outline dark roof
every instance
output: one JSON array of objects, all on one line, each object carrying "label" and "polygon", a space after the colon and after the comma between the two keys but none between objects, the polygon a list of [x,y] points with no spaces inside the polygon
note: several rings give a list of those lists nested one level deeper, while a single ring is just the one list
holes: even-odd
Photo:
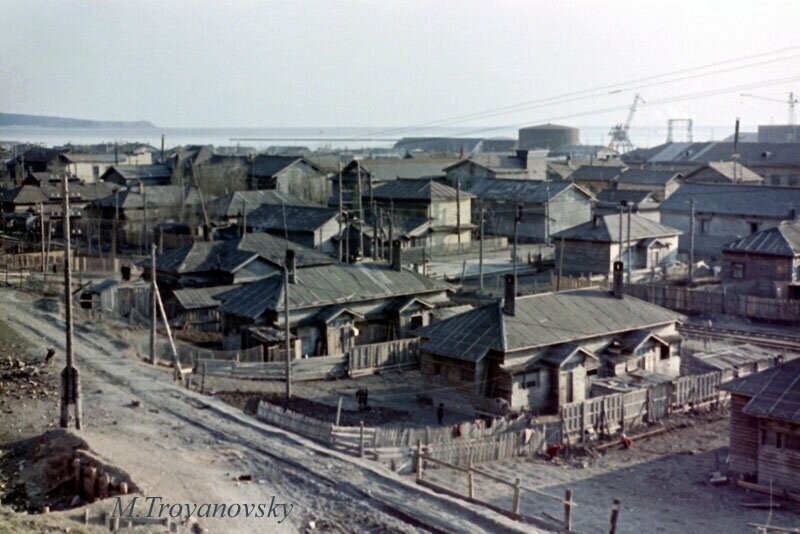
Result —
[{"label": "dark roof", "polygon": [[478,138],[442,137],[405,137],[394,143],[394,148],[400,148],[408,150],[421,150],[431,152],[439,152],[456,153],[463,149],[466,152],[472,152],[478,149],[483,139]]},{"label": "dark roof", "polygon": [[691,213],[691,199],[696,200],[696,212],[701,213],[727,214],[787,219],[792,208],[800,212],[800,188],[780,187],[761,185],[718,184],[684,183],[661,204],[661,212]]},{"label": "dark roof", "polygon": [[752,253],[794,257],[800,253],[800,220],[786,221],[773,228],[767,229],[734,241],[723,248],[724,251]]},{"label": "dark roof", "polygon": [[[399,179],[380,186],[373,190],[372,197],[377,200],[424,200],[428,201],[437,200],[456,200],[458,193],[456,189],[432,180],[414,179]],[[473,195],[465,191],[461,191],[461,198],[472,198]],[[363,196],[369,196],[368,192]]]},{"label": "dark roof", "polygon": [[81,153],[69,152],[60,155],[60,157],[68,161],[76,163],[114,163],[120,159],[125,160],[126,158],[121,154],[118,156],[112,153]]},{"label": "dark roof", "polygon": [[[347,265],[331,265],[311,267],[298,271],[296,283],[292,285],[289,294],[290,309],[321,307],[336,304],[344,305],[357,302],[443,291],[449,289],[450,285],[411,271],[397,271],[377,264]],[[274,275],[262,280],[248,284],[219,296],[225,303],[218,309],[222,312],[254,320],[269,310],[283,310],[284,275]]]},{"label": "dark roof", "polygon": [[7,190],[2,193],[2,198],[3,202],[18,204],[33,204],[50,202],[48,196],[44,194],[42,188],[31,185],[24,185],[16,188]]},{"label": "dark roof", "polygon": [[620,174],[616,180],[620,183],[625,183],[643,185],[665,185],[671,181],[682,177],[682,174],[674,171],[646,170],[637,169],[629,169]]},{"label": "dark roof", "polygon": [[144,209],[144,198],[146,198],[147,208],[178,206],[183,201],[185,206],[197,205],[201,202],[196,189],[188,186],[182,189],[180,185],[161,185],[159,186],[145,186],[143,196],[139,187],[121,190],[118,194],[111,194],[99,200],[98,204],[103,207],[116,208],[117,198],[122,209]]},{"label": "dark roof", "polygon": [[241,215],[243,205],[247,214],[264,205],[279,206],[283,205],[290,206],[313,206],[314,204],[299,198],[292,194],[276,190],[256,190],[252,191],[237,191],[218,198],[209,203],[209,210],[213,217],[236,217]]},{"label": "dark roof", "polygon": [[648,191],[624,190],[612,189],[608,188],[603,190],[598,193],[596,198],[598,203],[614,204],[618,204],[623,201],[637,205],[649,203],[657,204],[657,201],[652,197],[652,193]]},{"label": "dark roof", "polygon": [[734,183],[742,182],[757,183],[763,182],[763,178],[753,171],[743,165],[739,164],[734,165],[734,161],[715,161],[699,167],[695,170],[685,174],[686,181],[692,181],[701,173],[710,174],[718,179],[715,181],[720,181]]},{"label": "dark roof", "polygon": [[[391,158],[389,159],[370,159],[360,160],[360,163],[354,160],[348,163],[343,169],[343,174],[351,175],[356,173],[360,164],[362,176],[372,176],[373,180],[380,182],[387,182],[396,180],[400,178],[412,178],[437,177],[445,175],[445,169],[457,160],[450,158],[411,158],[405,159]],[[338,175],[333,177],[333,181],[338,180]]]},{"label": "dark roof", "polygon": [[459,167],[466,164],[474,164],[498,173],[519,173],[523,174],[527,172],[527,159],[521,158],[514,154],[479,153],[472,156],[468,159],[463,159],[445,168],[445,171]]},{"label": "dark roof", "polygon": [[236,288],[239,285],[226,285],[224,286],[217,286],[202,288],[194,288],[175,290],[173,293],[176,299],[183,309],[188,310],[217,307],[221,302],[213,297]]},{"label": "dark roof", "polygon": [[498,200],[517,201],[533,203],[543,203],[547,200],[551,200],[558,195],[570,188],[575,188],[587,196],[592,196],[584,190],[569,182],[547,182],[530,180],[498,179],[484,178],[475,183],[475,185],[468,191],[479,198],[486,200]]},{"label": "dark roof", "polygon": [[622,169],[617,166],[589,165],[579,167],[569,175],[569,180],[593,180],[612,181],[621,174]]},{"label": "dark roof", "polygon": [[[296,254],[296,266],[302,267],[332,263],[331,257],[308,248],[265,233],[249,233],[237,239],[226,241],[199,242],[164,253],[157,258],[157,267],[160,272],[189,273],[214,271],[233,272],[237,270],[243,265],[259,257],[276,266],[284,266],[287,247],[294,249]],[[145,268],[149,267],[149,260],[145,260],[142,264]]]},{"label": "dark roof", "polygon": [[319,168],[313,163],[300,156],[288,156],[266,155],[261,154],[255,157],[251,164],[248,174],[259,177],[270,177],[274,176],[290,166],[295,164],[300,161],[304,162],[319,172]]},{"label": "dark roof", "polygon": [[106,170],[101,177],[101,179],[106,179],[115,172],[121,176],[126,180],[133,180],[163,178],[170,178],[172,173],[170,169],[164,165],[154,164],[152,165],[113,165]]},{"label": "dark roof", "polygon": [[329,208],[300,206],[284,206],[264,205],[248,214],[247,227],[257,228],[263,231],[285,229],[291,232],[295,231],[304,232],[314,232],[322,226],[338,216],[338,210]]},{"label": "dark roof", "polygon": [[506,352],[524,349],[548,346],[667,324],[681,319],[678,314],[632,297],[616,298],[605,290],[592,288],[579,290],[540,294],[516,298],[514,317],[503,313],[501,303],[493,303],[416,330],[416,334],[428,339],[423,348],[435,353],[470,361],[478,361],[490,350]]},{"label": "dark roof", "polygon": [[[693,162],[704,163],[716,161],[731,161],[734,150],[732,142],[713,142],[687,143],[668,143],[646,149],[640,149],[629,152],[623,156],[623,161],[635,163],[639,162],[662,163]],[[738,145],[739,162],[746,166],[763,165],[800,165],[800,151],[797,143],[762,143],[742,143]]]},{"label": "dark roof", "polygon": [[796,422],[800,422],[800,359],[795,359],[782,365],[730,381],[720,386],[720,389],[752,397],[743,409],[744,413],[755,416]]},{"label": "dark roof", "polygon": [[[554,239],[562,238],[573,240],[605,242],[617,242],[621,239],[628,239],[628,216],[623,214],[622,236],[619,235],[620,214],[613,215],[597,216],[595,220],[552,234]],[[638,240],[659,237],[674,236],[682,234],[680,230],[658,223],[639,214],[631,214],[630,219],[630,240]]]}]

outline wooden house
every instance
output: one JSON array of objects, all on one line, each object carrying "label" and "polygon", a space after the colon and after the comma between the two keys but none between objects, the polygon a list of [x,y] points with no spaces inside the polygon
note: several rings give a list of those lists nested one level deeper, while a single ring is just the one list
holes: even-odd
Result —
[{"label": "wooden house", "polygon": [[[783,220],[795,220],[800,212],[800,188],[774,187],[765,185],[713,184],[685,183],[660,205],[661,223],[682,230],[679,246],[681,252],[689,252],[689,227],[694,226],[694,244],[696,257],[705,256],[719,259],[723,249],[727,244],[739,239],[779,225]],[[694,224],[690,224],[692,217],[692,203],[694,199]]]},{"label": "wooden house", "polygon": [[255,210],[263,206],[279,207],[284,206],[319,206],[309,201],[302,199],[292,194],[276,190],[254,190],[250,191],[234,191],[210,201],[208,207],[210,217],[222,226],[233,224],[242,225],[243,221],[243,214],[248,215]]},{"label": "wooden house", "polygon": [[512,274],[506,277],[506,296],[503,302],[493,303],[432,324],[414,332],[424,339],[420,354],[425,394],[436,404],[444,402],[446,409],[469,413],[497,413],[499,405],[515,410],[531,410],[541,413],[556,413],[563,404],[586,399],[595,378],[641,369],[671,376],[678,375],[680,337],[676,332],[679,316],[673,312],[631,297],[622,297],[621,288],[613,294],[596,288],[517,297]]},{"label": "wooden house", "polygon": [[778,366],[728,382],[720,386],[721,390],[729,392],[731,397],[730,418],[730,451],[729,470],[741,476],[753,479],[762,486],[772,488],[778,495],[781,491],[800,492],[800,392],[800,360],[796,359]]},{"label": "wooden house", "polygon": [[604,190],[615,187],[617,178],[624,169],[618,166],[606,165],[584,165],[579,167],[570,173],[567,178],[569,181],[591,192],[596,194]]},{"label": "wooden house", "polygon": [[800,220],[782,222],[776,226],[739,239],[728,244],[722,249],[722,268],[721,279],[725,283],[750,286],[751,294],[761,294],[768,297],[800,298]]},{"label": "wooden house", "polygon": [[146,186],[160,186],[169,185],[172,177],[172,171],[165,165],[156,164],[146,165],[129,165],[111,165],[102,173],[99,179],[102,181],[116,184],[126,187],[131,187],[138,186],[141,182]]},{"label": "wooden house", "polygon": [[[284,299],[288,291],[289,323],[293,336],[300,339],[300,350],[303,355],[341,354],[356,345],[370,344],[407,337],[412,329],[428,324],[431,309],[449,302],[447,292],[452,286],[400,268],[399,251],[393,267],[376,264],[344,265],[336,264],[295,269],[293,250],[288,250],[286,262],[289,266],[289,286],[283,274],[268,277],[218,296],[223,303],[219,307],[225,334],[229,339],[238,337],[243,349],[261,341],[252,339],[253,327],[279,332],[285,327]],[[279,342],[278,336],[268,336],[268,341]]]},{"label": "wooden house", "polygon": [[180,289],[173,292],[174,300],[169,306],[170,323],[173,327],[185,330],[194,330],[206,332],[221,332],[218,308],[222,302],[214,298],[239,286],[235,285],[222,285],[209,287]]},{"label": "wooden house", "polygon": [[123,154],[110,152],[94,153],[67,152],[59,156],[60,162],[71,174],[86,183],[97,182],[108,169],[115,165],[135,166],[151,166],[152,162],[152,153],[145,151],[128,154]]},{"label": "wooden house", "polygon": [[679,187],[683,180],[683,173],[667,170],[633,169],[627,169],[618,176],[616,180],[616,188],[620,190],[637,191],[647,191],[653,194],[653,196],[658,202],[662,202],[667,198]]},{"label": "wooden house", "polygon": [[692,351],[685,355],[681,362],[681,375],[702,374],[718,371],[722,373],[721,382],[725,382],[752,374],[775,366],[782,362],[784,357],[782,353],[776,350],[747,344],[743,345],[700,351]]},{"label": "wooden house", "polygon": [[522,220],[518,223],[517,234],[520,242],[546,242],[552,234],[581,224],[591,219],[593,195],[570,182],[549,182],[525,180],[483,179],[468,191],[476,197],[472,204],[473,212],[473,221],[480,221],[480,200],[485,210],[485,235],[513,237],[518,206],[522,211]]},{"label": "wooden house", "polygon": [[335,246],[334,240],[339,234],[339,214],[337,210],[330,208],[310,206],[283,206],[265,205],[252,211],[247,217],[245,223],[248,231],[255,232],[263,232],[281,237],[285,236],[289,241],[327,253],[333,253]]},{"label": "wooden house", "polygon": [[672,264],[677,260],[678,237],[681,232],[677,229],[666,226],[637,214],[594,216],[592,220],[552,235],[555,246],[555,257],[564,272],[572,274],[610,274],[615,262],[622,261],[633,271],[641,271],[650,272]]},{"label": "wooden house", "polygon": [[269,189],[291,194],[304,200],[323,205],[328,202],[331,192],[328,177],[323,171],[312,162],[301,156],[280,156],[258,155],[251,162],[247,171],[248,189]]},{"label": "wooden house", "polygon": [[515,153],[507,154],[476,154],[467,159],[463,159],[445,168],[448,186],[455,187],[460,184],[462,189],[470,189],[478,182],[485,179],[526,180],[535,180],[544,181],[547,176],[547,169],[546,150],[519,150]]}]

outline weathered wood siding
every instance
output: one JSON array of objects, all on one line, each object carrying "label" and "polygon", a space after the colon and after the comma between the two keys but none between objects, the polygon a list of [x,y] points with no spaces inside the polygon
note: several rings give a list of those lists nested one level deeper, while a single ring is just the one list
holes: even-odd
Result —
[{"label": "weathered wood siding", "polygon": [[[760,429],[770,434],[766,444],[761,444],[758,449],[758,484],[769,486],[791,491],[800,491],[800,449],[797,448],[800,443],[800,425],[784,424],[774,421],[764,420]],[[774,435],[780,436],[776,443],[772,439]]]},{"label": "weathered wood siding", "polygon": [[754,474],[758,472],[759,436],[759,426],[756,418],[743,413],[744,407],[751,398],[732,393],[731,397],[730,420],[730,470],[740,474]]},{"label": "weathered wood siding", "polygon": [[[794,257],[754,254],[727,251],[722,253],[722,266],[721,279],[726,282],[739,282],[751,280],[764,281],[796,281],[800,275],[800,255]],[[733,272],[733,263],[744,264],[743,278],[735,278]]]}]

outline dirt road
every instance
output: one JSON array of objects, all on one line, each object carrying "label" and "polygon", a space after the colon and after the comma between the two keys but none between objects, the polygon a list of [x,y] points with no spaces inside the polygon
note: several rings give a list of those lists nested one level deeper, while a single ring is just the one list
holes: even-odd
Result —
[{"label": "dirt road", "polygon": [[[371,530],[412,532],[418,529],[471,532],[531,529],[490,512],[421,489],[375,463],[347,456],[251,419],[220,400],[200,395],[172,383],[170,372],[124,356],[126,343],[107,334],[99,324],[76,324],[75,354],[82,378],[85,429],[79,433],[102,460],[128,472],[146,496],[157,496],[169,503],[268,503],[273,498],[294,508],[281,525],[275,518],[249,519],[238,518],[201,519],[201,524],[212,532],[305,531],[312,521],[316,529],[338,531]],[[63,320],[59,315],[42,311],[30,296],[5,289],[0,291],[0,316],[41,350],[53,345],[59,353],[54,368],[63,366]],[[58,423],[55,410],[40,424]],[[252,481],[238,481],[242,474],[252,475]],[[137,408],[130,405],[133,398],[141,402]],[[113,502],[109,499],[107,512],[111,513]]]}]

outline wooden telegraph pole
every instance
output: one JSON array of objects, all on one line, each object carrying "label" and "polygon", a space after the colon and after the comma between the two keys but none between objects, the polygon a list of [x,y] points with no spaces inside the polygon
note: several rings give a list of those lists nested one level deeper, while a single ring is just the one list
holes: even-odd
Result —
[{"label": "wooden telegraph pole", "polygon": [[64,254],[65,296],[66,342],[66,363],[61,375],[61,383],[62,389],[60,419],[60,427],[67,428],[69,420],[69,404],[74,405],[74,412],[75,428],[80,431],[81,427],[82,414],[80,392],[80,380],[79,373],[74,364],[73,353],[73,327],[71,281],[72,276],[71,255],[70,215],[68,181],[68,176],[65,172],[63,179],[64,204],[63,223],[65,239]]},{"label": "wooden telegraph pole", "polygon": [[479,264],[479,288],[482,292],[484,288],[484,271],[483,267],[484,255],[484,212],[483,199],[479,199],[480,209],[480,221]]},{"label": "wooden telegraph pole", "polygon": [[44,213],[43,203],[39,203],[39,215],[40,237],[41,263],[41,268],[42,274],[46,272],[45,245]]},{"label": "wooden telegraph pole", "polygon": [[151,270],[150,274],[151,280],[151,300],[150,321],[149,360],[151,364],[156,364],[156,335],[157,313],[157,288],[156,283],[157,279],[156,270],[156,244],[152,242],[151,253]]},{"label": "wooden telegraph pole", "polygon": [[292,395],[291,376],[291,348],[290,331],[289,294],[290,278],[288,261],[284,268],[284,322],[285,348],[286,352],[285,369],[285,375],[286,385],[285,394],[287,399],[290,399]]}]

